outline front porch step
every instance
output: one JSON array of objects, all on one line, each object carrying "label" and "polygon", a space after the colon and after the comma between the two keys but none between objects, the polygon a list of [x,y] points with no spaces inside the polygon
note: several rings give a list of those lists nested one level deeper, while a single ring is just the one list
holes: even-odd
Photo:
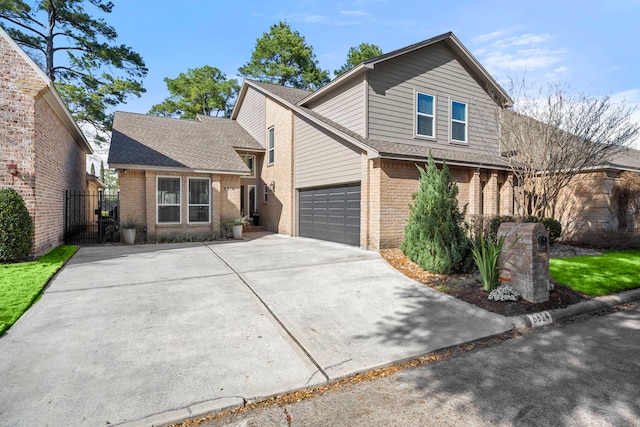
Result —
[{"label": "front porch step", "polygon": [[243,232],[263,232],[267,231],[267,227],[265,226],[259,226],[250,225],[246,226],[243,226]]}]

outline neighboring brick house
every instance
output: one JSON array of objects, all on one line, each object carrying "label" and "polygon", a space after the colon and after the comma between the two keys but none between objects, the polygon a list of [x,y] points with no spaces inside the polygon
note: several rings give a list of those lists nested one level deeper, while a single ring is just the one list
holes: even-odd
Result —
[{"label": "neighboring brick house", "polygon": [[12,187],[22,195],[34,223],[34,254],[40,254],[62,243],[64,232],[64,195],[66,190],[81,191],[86,189],[85,159],[91,148],[49,79],[18,45],[0,27],[0,148],[2,155],[0,162],[0,187]]},{"label": "neighboring brick house", "polygon": [[[417,165],[423,165],[430,151],[439,163],[446,159],[459,190],[460,206],[467,205],[467,215],[513,214],[513,189],[508,164],[500,154],[498,138],[498,118],[501,110],[511,104],[510,97],[450,32],[361,63],[314,93],[250,80],[244,82],[230,120],[198,117],[194,122],[116,112],[109,163],[119,170],[122,218],[129,214],[145,224],[152,239],[163,233],[207,231],[218,232],[225,217],[260,212],[262,222],[268,230],[288,235],[312,237],[372,248],[399,247],[412,195],[419,186]],[[208,208],[211,222],[204,227],[190,222],[191,203],[189,183],[191,179],[206,179],[213,194]]]},{"label": "neighboring brick house", "polygon": [[[562,211],[559,219],[563,225],[563,236],[572,241],[595,244],[600,243],[605,236],[615,232],[632,233],[640,231],[640,202],[638,194],[640,194],[640,151],[635,149],[627,149],[618,153],[608,160],[603,162],[597,167],[576,175],[568,186],[564,188],[560,195],[558,204]],[[620,206],[620,191],[627,187],[632,182],[632,188],[626,188],[635,194],[635,198],[624,206]]]}]

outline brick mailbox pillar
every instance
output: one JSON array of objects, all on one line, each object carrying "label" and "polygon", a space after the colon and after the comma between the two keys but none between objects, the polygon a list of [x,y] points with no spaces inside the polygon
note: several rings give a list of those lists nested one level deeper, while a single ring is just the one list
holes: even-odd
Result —
[{"label": "brick mailbox pillar", "polygon": [[504,223],[499,226],[498,237],[505,235],[505,240],[502,252],[499,259],[500,273],[500,281],[510,285],[521,294],[523,299],[536,303],[549,301],[549,243],[547,231],[541,223]]}]

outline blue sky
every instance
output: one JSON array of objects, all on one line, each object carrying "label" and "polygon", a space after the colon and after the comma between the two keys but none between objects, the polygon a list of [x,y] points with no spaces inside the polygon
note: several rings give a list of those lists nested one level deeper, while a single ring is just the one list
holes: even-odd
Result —
[{"label": "blue sky", "polygon": [[[385,53],[451,30],[498,81],[525,75],[527,80],[538,82],[549,80],[567,81],[578,91],[596,95],[608,94],[640,109],[640,0],[582,1],[567,0],[477,1],[435,2],[420,0],[349,0],[331,2],[282,0],[254,1],[187,0],[180,2],[168,0],[116,0],[113,14],[104,16],[119,32],[119,42],[130,46],[142,55],[150,71],[144,83],[147,93],[120,106],[119,110],[146,113],[153,104],[161,102],[168,94],[163,78],[176,76],[187,69],[209,65],[217,67],[229,77],[235,77],[239,67],[248,61],[257,39],[273,24],[284,19],[313,46],[320,67],[331,72],[344,64],[348,49],[363,42],[378,44]],[[634,116],[640,123],[640,110]]]}]

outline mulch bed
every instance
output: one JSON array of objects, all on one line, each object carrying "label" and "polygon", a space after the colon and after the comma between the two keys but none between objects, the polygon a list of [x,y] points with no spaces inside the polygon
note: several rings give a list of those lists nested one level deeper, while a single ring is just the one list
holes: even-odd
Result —
[{"label": "mulch bed", "polygon": [[555,284],[555,290],[550,292],[550,300],[543,303],[532,303],[521,299],[516,302],[508,301],[492,301],[487,298],[488,294],[482,287],[478,278],[472,274],[438,275],[426,271],[410,260],[398,249],[380,250],[381,256],[393,267],[407,276],[432,288],[486,310],[506,316],[514,316],[561,308],[589,299],[590,298],[560,284]]}]

